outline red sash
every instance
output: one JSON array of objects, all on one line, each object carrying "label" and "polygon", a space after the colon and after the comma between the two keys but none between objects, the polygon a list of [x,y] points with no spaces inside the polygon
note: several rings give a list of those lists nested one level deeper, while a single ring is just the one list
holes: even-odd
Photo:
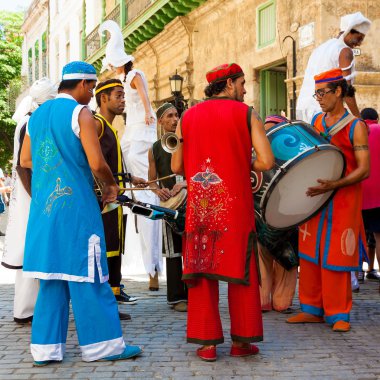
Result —
[{"label": "red sash", "polygon": [[[341,271],[357,270],[361,264],[362,257],[365,253],[365,235],[361,212],[362,193],[361,188],[361,182],[347,187],[340,188],[324,210],[303,225],[299,227],[299,254],[303,259],[316,263],[321,263],[323,268],[332,270]],[[353,132],[358,119],[354,119],[330,139],[330,143],[340,148],[346,159],[345,177],[355,169],[357,165],[352,144]],[[323,125],[324,114],[319,114],[314,122],[314,126],[317,131],[327,134],[328,128]]]},{"label": "red sash", "polygon": [[200,103],[186,111],[182,120],[183,145],[185,174],[188,182],[188,195],[186,217],[186,229],[183,278],[187,280],[199,277],[205,277],[237,283],[247,284],[249,276],[249,265],[255,241],[254,207],[250,179],[252,145],[248,123],[249,107],[243,103],[223,98],[216,98]]}]

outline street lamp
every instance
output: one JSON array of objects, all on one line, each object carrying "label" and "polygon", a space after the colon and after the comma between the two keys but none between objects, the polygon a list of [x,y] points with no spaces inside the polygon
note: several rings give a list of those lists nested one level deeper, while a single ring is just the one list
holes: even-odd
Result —
[{"label": "street lamp", "polygon": [[184,98],[182,94],[182,87],[184,78],[178,74],[176,69],[176,73],[173,76],[169,77],[171,92],[174,98],[174,106],[176,107],[179,117],[187,107],[187,103]]},{"label": "street lamp", "polygon": [[172,94],[175,96],[175,94],[177,94],[182,93],[183,77],[178,74],[176,69],[176,73],[173,76],[169,77],[170,85]]},{"label": "street lamp", "polygon": [[292,36],[288,35],[284,37],[283,42],[289,37],[292,41],[292,53],[293,79],[293,100],[292,98],[290,102],[291,114],[291,120],[295,120],[296,118],[296,102],[297,98],[296,93],[296,87],[295,78],[297,74],[297,69],[296,64],[297,66],[296,51],[296,42]]}]

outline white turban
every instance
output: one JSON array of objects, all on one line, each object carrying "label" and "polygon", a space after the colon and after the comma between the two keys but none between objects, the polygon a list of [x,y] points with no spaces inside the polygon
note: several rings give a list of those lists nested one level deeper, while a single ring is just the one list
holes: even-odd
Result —
[{"label": "white turban", "polygon": [[342,38],[343,38],[353,29],[354,29],[363,34],[367,34],[369,30],[371,25],[371,21],[364,17],[362,13],[361,12],[357,12],[355,13],[346,15],[341,17],[340,26],[340,30],[345,33],[343,33]]},{"label": "white turban", "polygon": [[114,67],[120,67],[124,66],[128,62],[134,61],[134,57],[125,53],[124,46],[124,40],[120,29],[118,25],[114,20],[108,20],[100,25],[99,29],[99,33],[102,37],[102,33],[107,30],[111,35],[106,47],[106,52],[105,57],[102,62],[102,67],[101,72],[107,69],[110,64]]},{"label": "white turban", "polygon": [[24,116],[30,112],[33,112],[40,105],[46,101],[54,98],[57,94],[57,86],[53,84],[49,78],[44,77],[34,82],[29,91],[29,95],[23,98],[12,117],[12,119],[18,123]]}]

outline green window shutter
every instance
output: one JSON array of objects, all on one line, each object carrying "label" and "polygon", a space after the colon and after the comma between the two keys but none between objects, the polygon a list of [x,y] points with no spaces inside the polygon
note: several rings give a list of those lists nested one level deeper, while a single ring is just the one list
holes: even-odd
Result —
[{"label": "green window shutter", "polygon": [[275,0],[270,0],[257,8],[257,28],[258,44],[258,48],[262,48],[271,44],[275,41],[276,33],[276,5]]}]

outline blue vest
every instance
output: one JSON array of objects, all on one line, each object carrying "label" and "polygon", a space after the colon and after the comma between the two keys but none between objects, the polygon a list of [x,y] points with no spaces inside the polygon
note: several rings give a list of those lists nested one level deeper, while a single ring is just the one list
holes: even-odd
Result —
[{"label": "blue vest", "polygon": [[94,271],[97,267],[101,283],[108,280],[108,271],[103,226],[100,211],[93,188],[93,179],[87,159],[80,140],[72,130],[72,114],[78,103],[72,98],[58,98],[46,102],[33,113],[28,124],[31,146],[33,168],[32,185],[32,197],[26,239],[23,269],[27,276],[45,279],[58,279],[83,282],[94,282]]}]

